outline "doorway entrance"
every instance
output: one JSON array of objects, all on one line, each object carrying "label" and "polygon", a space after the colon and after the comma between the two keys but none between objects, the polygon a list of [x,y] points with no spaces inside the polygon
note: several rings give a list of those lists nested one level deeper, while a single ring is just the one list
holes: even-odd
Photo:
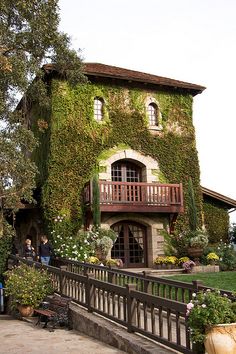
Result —
[{"label": "doorway entrance", "polygon": [[111,257],[120,259],[124,262],[124,267],[130,268],[141,267],[146,267],[146,227],[137,223],[128,221],[124,221],[113,225],[112,228],[118,235],[118,237],[111,251]]}]

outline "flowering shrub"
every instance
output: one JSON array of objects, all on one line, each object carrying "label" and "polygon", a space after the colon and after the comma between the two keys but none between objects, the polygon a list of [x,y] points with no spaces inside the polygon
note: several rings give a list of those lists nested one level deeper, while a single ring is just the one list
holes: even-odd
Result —
[{"label": "flowering shrub", "polygon": [[165,263],[168,264],[174,265],[177,264],[178,260],[177,257],[173,256],[166,256],[165,259]]},{"label": "flowering shrub", "polygon": [[190,231],[189,234],[189,246],[193,248],[204,248],[207,246],[208,242],[208,236],[206,231],[202,230],[197,230],[195,231]]},{"label": "flowering shrub", "polygon": [[5,272],[6,279],[5,284],[6,291],[6,295],[10,295],[12,298],[11,306],[15,309],[19,304],[24,305],[29,305],[35,308],[38,307],[45,297],[53,292],[52,282],[50,277],[45,270],[39,270],[32,266],[32,267],[23,263],[9,271]]},{"label": "flowering shrub", "polygon": [[235,307],[231,305],[233,304],[226,294],[222,296],[219,291],[207,289],[206,291],[201,291],[197,294],[193,293],[191,302],[187,306],[187,310],[188,324],[190,328],[190,333],[193,343],[203,343],[205,338],[206,332],[211,326],[219,324],[228,323],[232,323],[236,321],[236,316]]},{"label": "flowering shrub", "polygon": [[100,260],[96,257],[94,256],[90,256],[87,260],[88,263],[95,264],[99,265],[100,264]]},{"label": "flowering shrub", "polygon": [[99,237],[96,241],[95,239],[95,248],[99,249],[104,253],[106,254],[111,249],[113,245],[113,243],[112,239],[107,236],[104,236],[100,239]]},{"label": "flowering shrub", "polygon": [[224,243],[221,239],[220,242],[218,246],[216,251],[219,256],[219,262],[221,270],[232,270],[236,269],[236,253],[233,246],[227,243]]},{"label": "flowering shrub", "polygon": [[192,268],[196,265],[194,261],[190,260],[187,261],[182,264],[182,268],[183,267],[185,271],[192,271]]},{"label": "flowering shrub", "polygon": [[106,266],[115,267],[113,266],[121,268],[123,267],[123,261],[120,259],[110,259],[112,258],[108,259],[105,262],[105,264]]},{"label": "flowering shrub", "polygon": [[182,266],[182,264],[190,260],[189,257],[185,256],[178,259],[178,265]]},{"label": "flowering shrub", "polygon": [[55,255],[61,257],[66,258],[72,260],[83,261],[87,261],[89,257],[95,255],[95,249],[100,248],[104,253],[110,250],[114,242],[118,235],[111,229],[107,229],[99,228],[88,231],[79,231],[77,234],[71,230],[70,225],[67,221],[67,218],[65,214],[61,216],[59,215],[54,218],[53,223],[53,231],[51,232],[53,239],[53,243]]},{"label": "flowering shrub", "polygon": [[219,259],[219,257],[216,253],[212,252],[208,254],[206,258],[207,258],[208,261],[218,261]]},{"label": "flowering shrub", "polygon": [[64,235],[65,236],[60,235],[56,235],[54,231],[53,234],[53,238],[54,252],[56,256],[58,256],[72,260],[85,261],[88,257],[94,253],[94,251],[92,245],[93,239],[91,239],[91,235],[87,232],[81,232],[78,233],[75,237]]},{"label": "flowering shrub", "polygon": [[91,245],[93,249],[94,250],[98,249],[101,250],[102,253],[107,254],[108,252],[112,247],[117,237],[117,233],[114,230],[110,229],[96,228],[96,229],[89,231],[88,232],[93,241]]},{"label": "flowering shrub", "polygon": [[165,257],[161,256],[157,256],[154,260],[154,264],[159,265],[161,265],[165,263]]}]

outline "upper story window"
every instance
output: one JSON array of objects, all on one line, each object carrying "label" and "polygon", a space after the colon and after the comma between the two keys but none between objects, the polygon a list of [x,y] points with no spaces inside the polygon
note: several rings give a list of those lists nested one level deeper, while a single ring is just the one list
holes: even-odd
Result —
[{"label": "upper story window", "polygon": [[152,126],[157,126],[158,124],[158,108],[156,104],[154,103],[150,103],[148,106],[148,111],[149,125]]},{"label": "upper story window", "polygon": [[94,100],[94,117],[97,121],[101,121],[103,118],[103,109],[104,101],[100,98],[96,97]]}]

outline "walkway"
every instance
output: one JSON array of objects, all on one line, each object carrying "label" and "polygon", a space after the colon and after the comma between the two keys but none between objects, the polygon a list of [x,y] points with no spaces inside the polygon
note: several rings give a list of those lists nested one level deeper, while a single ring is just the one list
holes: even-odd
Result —
[{"label": "walkway", "polygon": [[57,329],[53,332],[49,332],[47,329],[43,329],[40,327],[36,327],[31,323],[19,320],[7,315],[0,315],[0,354],[23,354],[27,353],[32,354],[40,354],[44,353],[51,354],[86,354],[90,353],[103,354],[121,354],[125,352],[100,342],[97,340],[75,331],[69,331],[63,328]]}]

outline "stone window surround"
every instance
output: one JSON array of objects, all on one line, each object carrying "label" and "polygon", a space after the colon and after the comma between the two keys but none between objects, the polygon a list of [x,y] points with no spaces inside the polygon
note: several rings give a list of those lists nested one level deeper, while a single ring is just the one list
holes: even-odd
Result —
[{"label": "stone window surround", "polygon": [[[148,109],[150,104],[152,104],[156,105],[157,109],[157,119],[158,125],[149,125],[148,128],[151,131],[159,131],[163,130],[162,123],[161,125],[162,119],[162,114],[161,116],[160,106],[156,99],[151,96],[148,96],[145,101],[145,105],[147,114],[148,115]],[[148,116],[148,121],[149,121],[149,117]]]},{"label": "stone window surround", "polygon": [[94,98],[94,118],[97,122],[101,122],[103,120],[104,116],[104,105],[105,103],[103,98],[98,96],[97,96],[95,97]]},{"label": "stone window surround", "polygon": [[114,162],[121,160],[129,160],[141,166],[142,170],[142,181],[147,183],[158,182],[158,177],[155,175],[153,175],[152,170],[156,170],[159,171],[159,167],[157,161],[152,158],[153,157],[143,155],[136,151],[131,149],[126,149],[124,150],[119,150],[106,160],[104,160],[100,161],[100,167],[103,167],[104,172],[100,172],[99,175],[99,179],[102,180],[111,181],[111,167]]}]

